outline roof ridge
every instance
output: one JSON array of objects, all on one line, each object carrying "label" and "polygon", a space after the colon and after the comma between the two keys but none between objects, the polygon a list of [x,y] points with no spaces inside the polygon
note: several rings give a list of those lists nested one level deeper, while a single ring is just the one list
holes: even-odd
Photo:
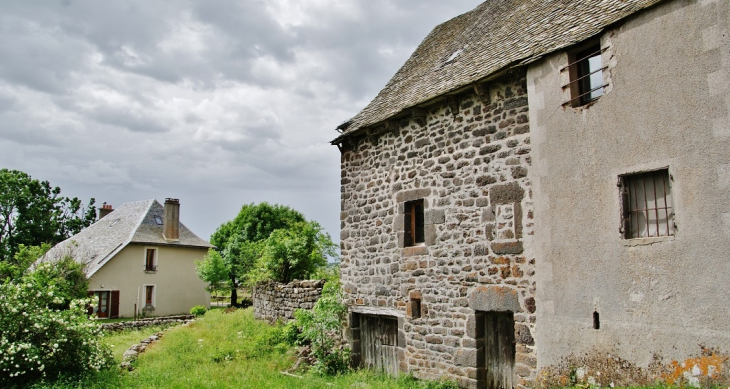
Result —
[{"label": "roof ridge", "polygon": [[108,260],[114,257],[119,251],[127,246],[131,243],[132,239],[139,228],[141,226],[142,222],[149,212],[156,199],[152,199],[150,200],[144,200],[132,202],[124,203],[120,208],[125,205],[130,204],[143,203],[147,202],[148,204],[146,209],[144,212],[140,212],[141,217],[138,220],[134,227],[130,229],[131,231],[125,240],[112,250],[99,262],[99,266],[90,274],[87,274],[89,278],[105,265]]}]

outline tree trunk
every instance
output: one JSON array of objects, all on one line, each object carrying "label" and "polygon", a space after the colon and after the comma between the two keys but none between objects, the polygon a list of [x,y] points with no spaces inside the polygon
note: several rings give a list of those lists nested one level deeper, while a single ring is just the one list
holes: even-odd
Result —
[{"label": "tree trunk", "polygon": [[231,277],[231,286],[232,284],[230,300],[231,307],[239,307],[238,302],[237,289],[238,283],[237,285],[235,277]]}]

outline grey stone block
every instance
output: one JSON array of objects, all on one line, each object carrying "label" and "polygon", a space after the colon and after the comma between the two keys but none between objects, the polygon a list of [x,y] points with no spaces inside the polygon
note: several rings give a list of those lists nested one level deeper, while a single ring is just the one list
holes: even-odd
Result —
[{"label": "grey stone block", "polygon": [[469,296],[469,307],[475,310],[488,312],[489,311],[503,311],[520,312],[520,306],[517,292],[513,289],[502,286],[478,286]]}]

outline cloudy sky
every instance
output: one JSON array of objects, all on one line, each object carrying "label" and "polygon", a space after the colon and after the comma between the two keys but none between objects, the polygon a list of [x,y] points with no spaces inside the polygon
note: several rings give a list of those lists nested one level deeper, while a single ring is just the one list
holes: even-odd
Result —
[{"label": "cloudy sky", "polygon": [[357,113],[374,97],[433,27],[480,4],[481,0],[375,0],[101,1],[52,0],[46,1],[8,0],[0,2],[0,168],[18,169],[61,188],[63,195],[117,205],[134,200],[180,198],[182,221],[205,240],[222,223],[233,218],[243,204],[264,201],[289,205],[322,224],[336,241],[339,237],[339,151],[328,142],[336,136],[335,127]]}]

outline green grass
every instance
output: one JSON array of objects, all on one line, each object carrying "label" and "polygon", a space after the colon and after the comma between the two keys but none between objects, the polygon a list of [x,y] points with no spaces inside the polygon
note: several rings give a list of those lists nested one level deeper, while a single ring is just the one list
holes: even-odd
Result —
[{"label": "green grass", "polygon": [[[360,371],[336,377],[322,377],[306,375],[302,378],[288,376],[280,373],[293,365],[295,349],[281,342],[281,328],[254,320],[251,308],[224,314],[224,310],[211,310],[189,327],[176,327],[166,331],[162,339],[151,346],[137,359],[134,372],[124,372],[114,369],[87,376],[79,381],[62,381],[36,386],[40,388],[100,388],[353,388],[425,388],[426,384],[407,377],[395,379],[365,371]],[[115,360],[119,363],[123,352],[133,344],[160,330],[159,326],[128,330],[108,334],[104,341],[113,346]]]}]

